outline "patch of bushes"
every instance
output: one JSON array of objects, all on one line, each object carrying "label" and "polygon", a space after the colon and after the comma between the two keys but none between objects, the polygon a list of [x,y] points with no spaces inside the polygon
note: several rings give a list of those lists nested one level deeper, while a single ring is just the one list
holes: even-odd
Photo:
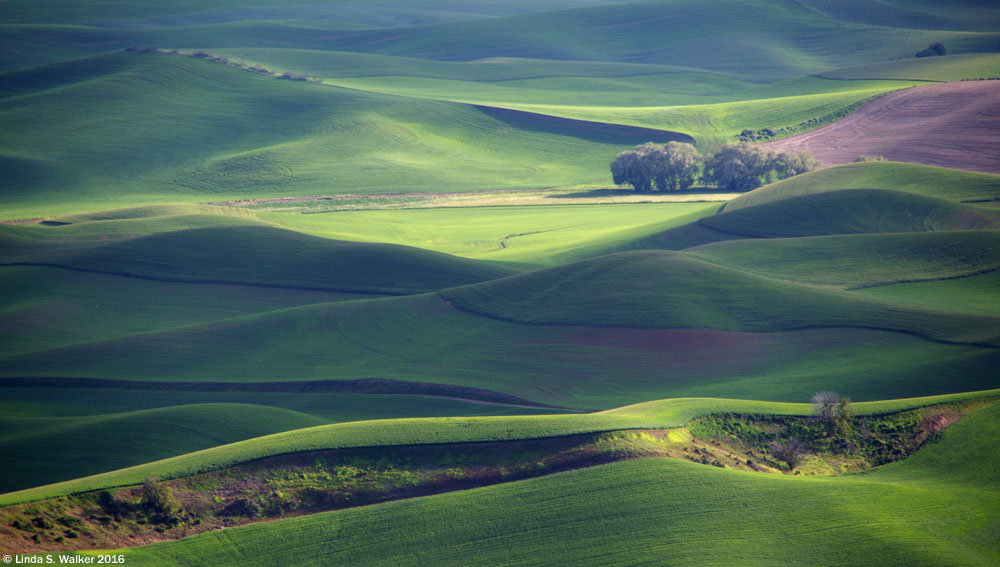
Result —
[{"label": "patch of bushes", "polygon": [[[887,415],[855,417],[850,400],[830,392],[822,392],[813,397],[813,417],[760,416],[739,414],[711,414],[689,424],[688,430],[698,438],[739,444],[750,449],[745,453],[749,456],[759,453],[786,465],[793,473],[808,454],[816,454],[821,460],[840,461],[846,457],[854,467],[867,468],[901,460],[927,443],[938,439],[942,430],[959,419],[967,407],[959,404],[925,408]],[[688,457],[693,461],[711,465],[711,457]],[[756,468],[752,459],[747,459],[747,465]]]},{"label": "patch of bushes", "polygon": [[930,45],[925,49],[920,51],[915,54],[915,57],[919,58],[926,57],[943,56],[947,54],[947,50],[943,44],[938,42]]},{"label": "patch of bushes", "polygon": [[880,155],[873,155],[863,154],[865,155],[860,155],[853,160],[854,163],[871,162],[883,162],[888,160],[884,156]]}]

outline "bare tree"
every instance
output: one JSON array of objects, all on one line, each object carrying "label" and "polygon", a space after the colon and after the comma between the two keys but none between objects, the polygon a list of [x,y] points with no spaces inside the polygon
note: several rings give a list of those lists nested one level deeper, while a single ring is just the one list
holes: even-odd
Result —
[{"label": "bare tree", "polygon": [[801,462],[807,453],[807,447],[798,438],[789,438],[789,440],[772,442],[770,449],[771,455],[775,458],[785,463],[789,468],[792,473]]},{"label": "bare tree", "polygon": [[828,434],[832,433],[833,427],[837,414],[838,405],[840,398],[839,394],[829,391],[822,391],[814,394],[811,399],[812,408],[812,412],[815,417],[826,424],[828,430]]},{"label": "bare tree", "polygon": [[855,416],[854,410],[850,403],[850,399],[834,392],[824,391],[813,394],[811,401],[814,416],[825,424],[828,436],[837,436],[845,439],[851,432],[851,423]]}]

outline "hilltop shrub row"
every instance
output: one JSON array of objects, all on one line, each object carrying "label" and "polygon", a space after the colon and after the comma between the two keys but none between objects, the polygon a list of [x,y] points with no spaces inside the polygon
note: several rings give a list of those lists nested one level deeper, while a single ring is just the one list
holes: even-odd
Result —
[{"label": "hilltop shrub row", "polygon": [[316,83],[322,83],[321,79],[301,73],[281,72],[272,71],[259,64],[252,65],[242,61],[233,61],[224,55],[216,56],[204,51],[199,51],[189,54],[182,53],[175,49],[167,51],[161,50],[156,47],[139,47],[133,46],[125,49],[125,51],[131,51],[143,53],[163,53],[173,55],[181,55],[223,64],[235,68],[266,75],[271,77],[295,81],[304,81]]},{"label": "hilltop shrub row", "polygon": [[736,192],[748,191],[777,180],[781,180],[816,169],[820,163],[808,152],[794,153],[790,152],[772,153],[746,143],[727,144],[716,154],[705,157],[701,156],[691,143],[670,142],[663,145],[647,143],[619,154],[610,165],[614,183],[620,185],[630,185],[637,191],[642,192],[654,190],[667,191],[685,190],[692,186],[699,175],[703,183]]}]

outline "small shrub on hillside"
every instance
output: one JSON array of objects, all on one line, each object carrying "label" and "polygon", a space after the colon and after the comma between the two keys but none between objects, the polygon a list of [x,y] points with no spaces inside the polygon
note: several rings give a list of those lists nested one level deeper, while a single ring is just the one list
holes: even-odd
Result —
[{"label": "small shrub on hillside", "polygon": [[938,42],[930,45],[925,49],[916,53],[915,56],[919,58],[924,57],[943,56],[947,54],[947,50],[943,44]]},{"label": "small shrub on hillside", "polygon": [[860,155],[853,160],[854,163],[869,162],[883,162],[888,160],[884,156],[880,155],[869,155]]},{"label": "small shrub on hillside", "polygon": [[99,493],[97,497],[97,503],[105,513],[114,518],[115,521],[121,521],[122,516],[130,511],[130,506],[126,503],[117,500],[113,494],[109,490],[104,490]]},{"label": "small shrub on hillside", "polygon": [[45,518],[41,516],[37,516],[32,519],[32,524],[37,528],[45,530],[51,529],[55,526]]},{"label": "small shrub on hillside", "polygon": [[278,78],[295,81],[307,81],[308,77],[303,74],[299,74],[288,72],[284,72],[278,76]]},{"label": "small shrub on hillside", "polygon": [[171,489],[167,486],[157,482],[154,478],[148,477],[143,483],[140,489],[140,505],[150,514],[165,516],[169,516],[174,510],[176,505]]},{"label": "small shrub on hillside", "polygon": [[262,514],[262,507],[256,501],[246,497],[237,497],[217,514],[221,516],[237,516],[251,518],[256,518]]},{"label": "small shrub on hillside", "polygon": [[776,132],[769,128],[764,128],[759,130],[745,129],[736,137],[742,142],[754,142],[764,140],[769,140],[775,136],[776,136]]}]

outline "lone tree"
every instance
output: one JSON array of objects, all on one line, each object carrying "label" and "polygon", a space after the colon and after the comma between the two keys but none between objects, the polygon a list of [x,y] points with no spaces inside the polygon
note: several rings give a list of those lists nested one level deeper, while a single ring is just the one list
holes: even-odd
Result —
[{"label": "lone tree", "polygon": [[698,170],[697,162],[702,158],[693,145],[679,142],[670,142],[664,145],[649,143],[643,144],[619,154],[610,165],[614,183],[620,185],[631,184],[637,192],[649,191],[655,188],[662,191],[687,189],[694,183]]},{"label": "lone tree", "polygon": [[785,441],[773,441],[770,447],[771,455],[776,459],[785,463],[789,468],[792,473],[804,458],[807,452],[806,445],[798,439],[793,437]]},{"label": "lone tree", "polygon": [[854,409],[850,405],[850,399],[829,391],[815,393],[811,399],[814,416],[825,424],[828,436],[846,437],[850,433],[852,421],[855,415]]}]

